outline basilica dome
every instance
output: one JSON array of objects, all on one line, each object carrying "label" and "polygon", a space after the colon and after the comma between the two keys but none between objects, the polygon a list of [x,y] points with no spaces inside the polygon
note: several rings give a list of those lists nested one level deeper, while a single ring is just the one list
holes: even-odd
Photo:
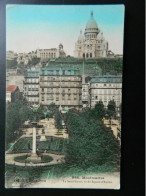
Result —
[{"label": "basilica dome", "polygon": [[91,12],[91,17],[89,21],[88,21],[86,25],[86,29],[98,29],[97,23],[96,22],[93,17],[93,12]]}]

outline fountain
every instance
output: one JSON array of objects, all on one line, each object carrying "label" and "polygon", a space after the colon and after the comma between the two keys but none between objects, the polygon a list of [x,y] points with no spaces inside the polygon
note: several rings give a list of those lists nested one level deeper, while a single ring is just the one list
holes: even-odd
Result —
[{"label": "fountain", "polygon": [[[37,118],[38,108],[40,107],[34,107],[32,108],[33,112],[33,121],[31,122],[32,132],[32,149],[31,153],[23,153],[23,155],[19,155],[18,157],[18,155],[14,157],[15,163],[16,165],[19,164],[26,166],[33,166],[42,165],[46,165],[51,161],[54,159],[50,156],[42,153],[41,156],[38,156],[36,146],[36,132],[37,124],[36,120],[37,122]],[[44,136],[42,139],[46,139]]]}]

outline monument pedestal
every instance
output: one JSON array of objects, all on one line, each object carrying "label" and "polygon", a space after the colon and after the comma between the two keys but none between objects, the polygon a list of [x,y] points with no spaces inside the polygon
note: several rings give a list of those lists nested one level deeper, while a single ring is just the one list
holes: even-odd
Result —
[{"label": "monument pedestal", "polygon": [[29,156],[29,161],[33,161],[31,162],[36,161],[41,161],[41,157],[37,157],[39,156],[35,153],[32,153],[30,157]]}]

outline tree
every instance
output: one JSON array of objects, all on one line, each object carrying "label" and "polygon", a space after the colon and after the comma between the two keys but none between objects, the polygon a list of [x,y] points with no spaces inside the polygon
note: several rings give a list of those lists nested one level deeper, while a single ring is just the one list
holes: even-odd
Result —
[{"label": "tree", "polygon": [[34,66],[39,63],[41,59],[35,56],[33,57],[31,57],[33,58],[29,61],[28,66]]},{"label": "tree", "polygon": [[107,113],[110,120],[112,119],[110,118],[114,118],[116,114],[116,105],[114,100],[111,100],[108,104],[107,109]]},{"label": "tree", "polygon": [[49,112],[49,116],[50,118],[54,116],[52,115],[54,115],[57,108],[55,104],[53,103],[51,103],[48,107]]},{"label": "tree", "polygon": [[102,101],[98,101],[100,102],[96,103],[95,108],[91,110],[92,115],[96,118],[101,119],[105,116],[105,111],[104,106]]},{"label": "tree", "polygon": [[11,142],[15,140],[19,135],[19,131],[18,131],[21,125],[27,120],[28,120],[31,113],[31,109],[28,107],[28,103],[25,101],[20,101],[20,100],[13,103],[9,103],[11,104],[7,107],[6,126],[6,145],[7,145]]},{"label": "tree", "polygon": [[69,132],[69,143],[67,144],[66,151],[66,161],[67,163],[72,165],[76,164],[81,167],[85,169],[85,168],[90,167],[94,165],[109,165],[115,167],[119,166],[120,147],[119,143],[114,136],[110,128],[107,128],[101,120],[97,119],[93,119],[89,112],[84,112],[86,113],[79,113],[81,114],[73,113],[69,113],[69,115],[67,119],[67,125]]},{"label": "tree", "polygon": [[58,109],[56,109],[54,117],[55,117],[55,126],[57,127],[58,131],[62,128],[62,120],[61,115]]},{"label": "tree", "polygon": [[17,67],[17,61],[15,60],[6,60],[6,63],[7,69],[16,69]]}]

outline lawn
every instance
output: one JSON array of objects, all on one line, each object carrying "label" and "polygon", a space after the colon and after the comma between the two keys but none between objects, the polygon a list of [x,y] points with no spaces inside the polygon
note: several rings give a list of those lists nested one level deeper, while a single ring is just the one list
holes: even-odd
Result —
[{"label": "lawn", "polygon": [[[54,137],[53,138],[49,137],[48,136],[47,141],[39,141],[39,139],[37,139],[37,149],[38,153],[46,152],[50,153],[59,154],[64,154],[66,139]],[[32,138],[28,137],[29,138],[22,138],[17,141],[13,146],[9,152],[10,153],[28,153],[32,151]]]}]

